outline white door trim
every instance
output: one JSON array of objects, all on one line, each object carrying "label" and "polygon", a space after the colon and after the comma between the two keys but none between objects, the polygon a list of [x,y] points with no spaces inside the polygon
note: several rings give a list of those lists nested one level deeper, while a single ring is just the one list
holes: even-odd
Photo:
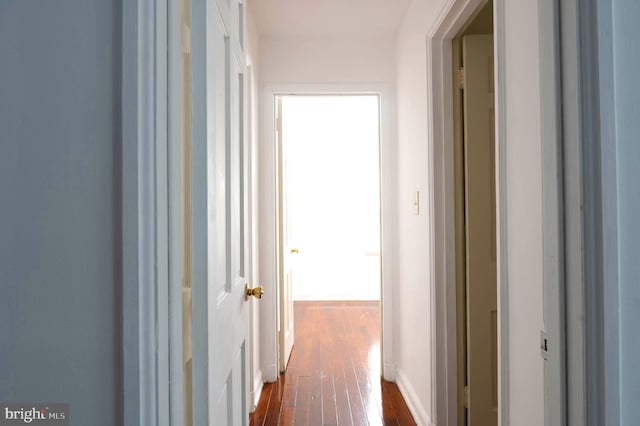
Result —
[{"label": "white door trim", "polygon": [[617,425],[620,421],[620,386],[618,240],[617,159],[614,59],[613,2],[609,0],[590,2],[568,0],[561,2],[560,14],[561,30],[563,148],[564,157],[566,294],[566,349],[568,362],[566,367],[567,407],[567,425]]},{"label": "white door trim", "polygon": [[[249,244],[251,263],[251,267],[248,271],[248,281],[252,286],[257,285],[258,273],[258,221],[259,217],[258,192],[258,141],[259,131],[257,130],[258,110],[259,105],[255,80],[253,59],[248,53],[246,59],[247,63],[246,82],[246,117],[248,148],[247,180],[248,184],[248,202],[247,207],[250,217],[247,235],[250,240]],[[259,341],[260,335],[259,300],[253,300],[250,309],[249,345],[251,357],[249,370],[250,386],[250,393],[248,399],[250,403],[250,412],[254,411],[258,404],[262,389],[263,383],[259,352],[260,348]]]},{"label": "white door trim", "polygon": [[259,227],[260,255],[259,261],[260,283],[266,287],[260,311],[261,337],[260,359],[263,377],[266,382],[275,382],[278,378],[278,337],[277,268],[276,254],[278,249],[276,227],[278,214],[274,99],[276,95],[299,94],[371,94],[380,96],[381,202],[381,263],[382,267],[381,286],[382,325],[381,352],[383,376],[386,380],[395,380],[395,363],[393,341],[393,287],[395,268],[393,260],[394,247],[393,242],[395,214],[393,175],[394,171],[391,141],[393,100],[388,85],[375,84],[274,84],[263,87],[261,91],[261,115],[260,123],[261,129],[259,187],[260,222]]},{"label": "white door trim", "polygon": [[557,425],[566,424],[566,397],[565,306],[565,251],[563,235],[565,231],[564,212],[564,189],[561,84],[559,3],[554,0],[538,0],[538,17],[540,28],[547,28],[539,31],[540,97],[541,162],[542,178],[543,284],[544,335],[541,336],[541,349],[544,360],[544,391],[545,425]]},{"label": "white door trim", "polygon": [[[435,373],[432,377],[431,389],[434,424],[457,426],[457,365],[456,340],[455,251],[455,229],[453,137],[452,102],[452,41],[474,13],[485,4],[487,0],[448,0],[428,34],[427,45],[427,59],[429,114],[429,167],[431,175],[431,183],[429,204],[430,218],[431,251],[434,255],[431,277],[431,350],[433,354],[431,368]],[[505,0],[494,0],[494,36],[496,107],[496,153],[498,292],[498,339],[499,423],[507,426],[509,405],[508,396],[508,302],[506,170],[506,104],[504,30]]]},{"label": "white door trim", "polygon": [[168,398],[168,304],[167,295],[168,269],[156,265],[166,265],[168,236],[166,200],[167,192],[167,170],[166,61],[167,1],[138,0],[131,2],[123,2],[122,17],[122,122],[122,187],[122,260],[123,406],[123,424],[129,426],[144,424],[167,424],[169,403]]},{"label": "white door trim", "polygon": [[168,4],[167,14],[164,18],[167,28],[166,38],[167,44],[165,69],[167,70],[166,90],[167,142],[167,190],[168,258],[167,263],[169,267],[167,292],[168,298],[168,318],[173,320],[169,322],[169,336],[167,344],[169,353],[168,372],[170,383],[168,409],[169,417],[165,424],[178,425],[183,422],[184,417],[183,326],[183,297],[182,292],[184,275],[183,266],[183,235],[185,231],[182,216],[183,167],[182,154],[182,54],[182,27],[181,0],[166,0]]}]

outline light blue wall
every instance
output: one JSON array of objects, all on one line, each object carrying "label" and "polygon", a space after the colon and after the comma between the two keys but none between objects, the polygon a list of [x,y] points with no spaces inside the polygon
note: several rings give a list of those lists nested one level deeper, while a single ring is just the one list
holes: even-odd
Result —
[{"label": "light blue wall", "polygon": [[122,395],[120,271],[120,110],[121,0],[0,0],[0,402],[70,402],[72,425],[121,425]]},{"label": "light blue wall", "polygon": [[620,372],[621,426],[637,425],[640,420],[640,369],[637,364],[640,359],[640,82],[640,27],[638,23],[640,19],[640,2],[636,0],[613,0],[613,30],[617,150],[618,159],[618,193],[620,316]]}]

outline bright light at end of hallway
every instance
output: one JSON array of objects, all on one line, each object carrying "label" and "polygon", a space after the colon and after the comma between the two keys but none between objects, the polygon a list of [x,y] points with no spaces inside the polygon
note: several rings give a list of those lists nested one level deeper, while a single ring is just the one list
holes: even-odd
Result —
[{"label": "bright light at end of hallway", "polygon": [[296,261],[296,277],[293,291],[295,300],[378,300],[380,296],[380,210],[379,99],[377,95],[339,95],[335,96],[287,96],[282,98],[283,132],[288,173],[287,182],[290,217],[288,228],[295,245],[301,249]]}]

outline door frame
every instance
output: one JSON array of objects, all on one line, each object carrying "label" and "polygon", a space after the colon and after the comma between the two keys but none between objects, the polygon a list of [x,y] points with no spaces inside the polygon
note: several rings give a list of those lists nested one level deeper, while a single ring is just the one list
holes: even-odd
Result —
[{"label": "door frame", "polygon": [[[563,144],[560,48],[560,8],[557,0],[538,0],[539,35],[540,117],[541,150],[542,190],[542,219],[543,239],[542,243],[543,267],[543,315],[544,329],[541,333],[541,352],[544,359],[544,395],[545,425],[566,424],[567,387],[565,377],[567,365],[566,358],[566,309],[567,297],[565,285],[566,262],[565,251],[565,199],[564,180],[566,171],[562,160],[565,154]],[[573,361],[578,366],[579,359]]]},{"label": "door frame", "polygon": [[169,417],[169,365],[168,327],[169,309],[167,296],[168,288],[168,267],[155,267],[167,264],[168,244],[167,209],[158,209],[167,199],[166,173],[167,159],[167,16],[168,0],[122,2],[121,124],[122,134],[121,156],[122,160],[121,191],[122,235],[122,314],[123,424],[129,426],[144,424],[168,425]]},{"label": "door frame", "polygon": [[612,4],[611,0],[580,2],[576,0],[539,0],[540,42],[540,66],[541,80],[552,84],[541,84],[541,131],[542,141],[543,193],[544,319],[548,344],[545,366],[545,425],[619,425],[619,356],[618,289],[617,181]]},{"label": "door frame", "polygon": [[[122,159],[121,191],[122,235],[122,329],[123,349],[122,358],[123,424],[127,426],[181,424],[183,408],[182,369],[182,267],[181,248],[182,238],[181,203],[181,103],[168,100],[180,99],[181,73],[181,39],[180,0],[138,0],[122,3],[121,123],[122,135],[121,155]],[[193,391],[194,424],[208,418],[208,330],[206,298],[195,298],[193,309],[194,358]],[[206,32],[206,0],[192,0],[192,38],[191,42],[193,79],[204,80],[206,54],[205,37],[193,37],[193,33]],[[206,140],[206,115],[203,108],[192,108],[192,140]],[[195,90],[192,97],[192,104],[204,105],[206,92]],[[194,145],[191,158],[203,158]],[[194,256],[202,255],[201,244],[194,249]],[[207,288],[197,288],[203,293]]]},{"label": "door frame", "polygon": [[562,99],[561,121],[562,126],[565,206],[564,211],[565,227],[566,357],[572,361],[566,365],[566,425],[617,425],[620,421],[620,347],[618,253],[617,138],[616,130],[613,2],[609,0],[593,1],[563,0],[558,11],[562,31],[555,41],[561,52],[561,87],[557,95]]},{"label": "door frame", "polygon": [[182,325],[170,324],[170,317],[181,317],[181,258],[176,264],[171,247],[172,241],[181,241],[180,204],[175,205],[176,176],[180,177],[180,104],[172,105],[167,101],[178,93],[181,85],[170,82],[180,81],[180,0],[139,0],[122,3],[122,191],[123,291],[122,324],[123,336],[123,424],[129,426],[144,424],[170,425],[182,421],[182,386],[169,386],[170,382],[181,383],[181,347],[174,348],[170,343],[182,340]]},{"label": "door frame", "polygon": [[[455,250],[455,190],[453,137],[454,127],[452,115],[448,111],[453,111],[452,42],[476,11],[485,5],[488,0],[449,0],[443,8],[428,33],[427,40],[427,70],[430,132],[428,141],[429,151],[430,189],[429,207],[430,217],[430,244],[434,267],[431,272],[431,342],[432,362],[431,401],[434,423],[453,426],[457,424],[457,367],[456,281]],[[505,36],[505,0],[494,0],[494,48],[496,101],[495,106],[496,116],[496,169],[498,293],[498,350],[499,424],[508,425],[509,401],[508,375],[509,363],[508,340],[508,295],[506,167],[506,133]]]},{"label": "door frame", "polygon": [[394,244],[393,234],[395,214],[393,175],[394,170],[392,145],[391,141],[393,121],[391,90],[386,84],[275,84],[263,86],[261,93],[261,118],[260,122],[262,139],[259,150],[261,164],[259,177],[260,231],[259,239],[260,249],[259,264],[260,282],[266,287],[260,312],[261,335],[260,340],[261,347],[260,355],[263,378],[266,382],[278,381],[279,373],[278,301],[279,293],[277,253],[279,249],[277,226],[279,213],[277,159],[278,148],[275,136],[275,96],[298,95],[378,95],[380,100],[380,157],[381,261],[381,352],[382,374],[386,380],[395,380],[395,366],[393,328],[393,285],[395,266],[393,262]]}]

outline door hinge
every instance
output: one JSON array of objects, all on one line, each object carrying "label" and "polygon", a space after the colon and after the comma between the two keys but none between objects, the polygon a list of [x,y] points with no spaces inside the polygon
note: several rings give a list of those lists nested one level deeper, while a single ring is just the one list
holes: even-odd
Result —
[{"label": "door hinge", "polygon": [[457,84],[459,89],[464,90],[465,88],[465,84],[466,80],[465,75],[465,69],[463,68],[459,68],[457,74]]},{"label": "door hinge", "polygon": [[465,386],[464,389],[464,406],[465,408],[469,408],[470,393],[469,386]]},{"label": "door hinge", "polygon": [[541,330],[540,335],[540,342],[541,356],[546,360],[548,359],[549,351],[549,344],[546,332],[543,330]]}]

